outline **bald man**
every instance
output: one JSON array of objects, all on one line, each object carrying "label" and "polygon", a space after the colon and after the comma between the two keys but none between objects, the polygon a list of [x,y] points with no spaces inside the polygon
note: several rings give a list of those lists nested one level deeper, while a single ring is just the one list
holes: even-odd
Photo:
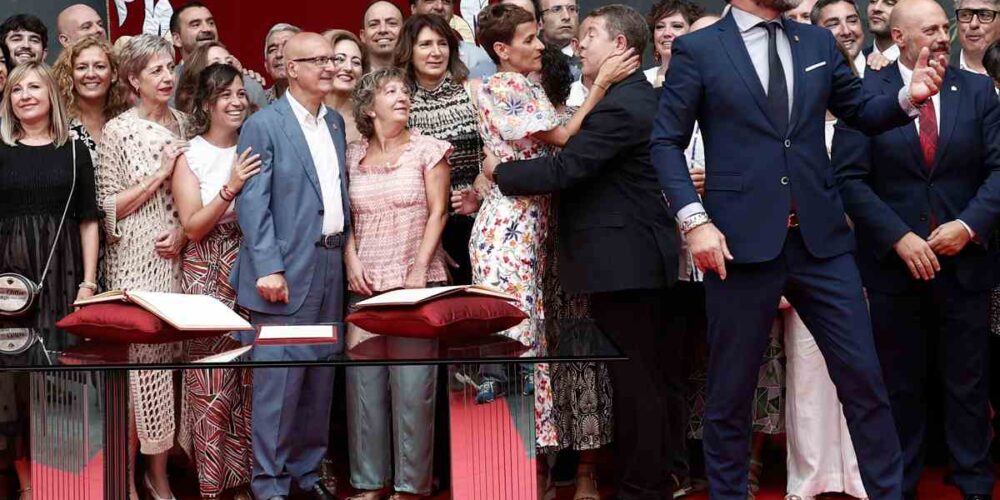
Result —
[{"label": "bald man", "polygon": [[[998,249],[986,244],[1000,214],[1000,110],[990,78],[948,66],[939,94],[921,108],[917,122],[870,137],[838,124],[833,143],[832,158],[847,214],[854,223],[857,242],[856,256],[867,291],[874,334],[903,455],[903,490],[905,498],[914,498],[923,466],[926,405],[927,354],[934,353],[942,380],[946,436],[955,483],[966,499],[989,499],[995,483],[989,457],[991,430],[988,397],[988,331],[990,292],[995,282],[993,270]],[[950,48],[948,16],[934,0],[904,0],[896,4],[890,17],[891,35],[900,52],[898,62],[870,75],[862,83],[869,91],[893,95],[909,81],[921,50],[929,49],[932,57],[947,58]]]},{"label": "bald man", "polygon": [[369,71],[391,67],[394,65],[393,57],[403,23],[403,13],[396,5],[388,1],[382,0],[372,3],[364,13],[360,34],[360,38],[367,50]]},{"label": "bald man", "polygon": [[93,8],[84,4],[74,4],[61,11],[57,18],[58,40],[62,47],[66,47],[85,37],[94,36],[106,38],[106,32],[102,18]]},{"label": "bald man", "polygon": [[[332,88],[335,69],[333,47],[319,34],[302,32],[290,37],[284,47],[288,87],[283,97],[248,119],[241,132],[238,151],[262,155],[260,173],[249,180],[235,204],[243,236],[239,256],[230,278],[237,292],[237,303],[251,312],[251,323],[258,325],[315,325],[342,322],[344,306],[343,246],[350,223],[350,208],[346,188],[344,119],[322,102]],[[279,500],[287,498],[293,481],[316,500],[334,499],[319,480],[319,470],[328,445],[328,426],[334,378],[333,367],[308,366],[254,370],[252,443],[255,459],[250,486],[256,499]],[[342,351],[342,331],[334,344],[257,347],[250,354],[258,362],[325,360]],[[243,342],[253,343],[252,335]]]}]

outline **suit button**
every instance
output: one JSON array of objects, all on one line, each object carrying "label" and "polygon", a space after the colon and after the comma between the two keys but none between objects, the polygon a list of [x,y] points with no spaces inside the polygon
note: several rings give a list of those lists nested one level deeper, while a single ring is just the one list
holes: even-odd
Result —
[{"label": "suit button", "polygon": [[789,183],[789,178],[786,176],[784,176],[780,178],[780,183],[783,185],[788,185]]},{"label": "suit button", "polygon": [[920,221],[925,222],[928,220],[928,216],[926,213],[922,213],[920,216]]},{"label": "suit button", "polygon": [[784,142],[784,147],[786,148],[790,148],[791,145],[791,141],[787,139]]},{"label": "suit button", "polygon": [[320,216],[324,215],[324,209],[323,211],[322,209],[318,211],[318,215],[320,215]]}]

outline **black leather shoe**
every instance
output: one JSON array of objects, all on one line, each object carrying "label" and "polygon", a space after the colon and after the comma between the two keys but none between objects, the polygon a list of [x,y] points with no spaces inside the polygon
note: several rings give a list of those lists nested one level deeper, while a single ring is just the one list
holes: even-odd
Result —
[{"label": "black leather shoe", "polygon": [[975,494],[971,495],[968,495],[964,496],[965,500],[990,500],[992,499],[991,495],[987,494]]},{"label": "black leather shoe", "polygon": [[319,500],[336,500],[335,495],[328,490],[321,482],[317,482],[309,491],[312,499]]}]

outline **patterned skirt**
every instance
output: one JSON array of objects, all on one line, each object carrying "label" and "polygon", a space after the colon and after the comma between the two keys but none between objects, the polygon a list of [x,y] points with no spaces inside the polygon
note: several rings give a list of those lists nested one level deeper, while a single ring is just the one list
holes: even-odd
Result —
[{"label": "patterned skirt", "polygon": [[[253,461],[251,442],[252,370],[245,368],[185,369],[183,378],[180,443],[196,465],[201,497],[216,498],[226,489],[248,485]],[[183,260],[186,293],[208,295],[216,298],[235,308],[235,292],[229,283],[229,275],[237,255],[241,235],[236,222],[218,225],[204,240],[187,246]],[[187,341],[185,345],[185,359],[190,361],[240,347],[240,343],[228,335]]]}]

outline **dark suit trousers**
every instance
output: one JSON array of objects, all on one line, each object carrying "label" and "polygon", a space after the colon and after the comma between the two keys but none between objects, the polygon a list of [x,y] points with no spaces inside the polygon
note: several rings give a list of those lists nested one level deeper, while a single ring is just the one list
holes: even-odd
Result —
[{"label": "dark suit trousers", "polygon": [[989,459],[991,432],[989,402],[989,291],[968,291],[959,285],[953,272],[945,261],[943,270],[930,283],[916,283],[909,292],[890,294],[868,290],[876,343],[890,397],[903,453],[904,474],[903,487],[905,492],[914,494],[924,465],[927,402],[925,398],[928,352],[933,352],[942,378],[946,443],[950,453],[953,479],[964,495],[991,494],[994,478]]},{"label": "dark suit trousers", "polygon": [[443,248],[459,267],[449,269],[452,285],[463,285],[471,283],[471,266],[469,246],[473,225],[476,218],[452,213],[448,218],[442,236],[441,244]]},{"label": "dark suit trousers", "polygon": [[820,260],[809,253],[798,230],[789,231],[781,254],[774,260],[756,264],[729,264],[727,280],[721,281],[716,273],[706,273],[705,279],[710,353],[704,437],[706,467],[712,500],[744,500],[747,495],[752,396],[757,384],[759,367],[767,345],[769,333],[782,293],[796,309],[814,337],[826,361],[829,373],[838,391],[858,458],[862,479],[871,500],[897,500],[901,498],[901,458],[889,401],[875,347],[858,269],[851,253]]},{"label": "dark suit trousers", "polygon": [[592,316],[598,327],[620,347],[629,360],[609,364],[614,390],[616,466],[619,475],[618,498],[622,500],[660,500],[672,497],[672,484],[667,473],[671,457],[670,450],[678,445],[670,442],[668,407],[672,389],[682,385],[682,380],[671,380],[672,373],[681,373],[671,368],[679,367],[682,361],[681,350],[673,346],[673,334],[669,330],[670,306],[666,290],[649,289],[599,293],[591,295],[591,308]]},{"label": "dark suit trousers", "polygon": [[[255,498],[268,498],[279,495],[289,495],[293,479],[302,490],[309,490],[319,479],[319,468],[327,450],[329,435],[328,431],[333,393],[334,367],[302,366],[294,367],[254,368],[253,380],[252,445],[254,456],[251,485]],[[254,325],[318,324],[342,321],[345,303],[342,253],[340,249],[324,249],[319,251],[313,280],[302,307],[292,315],[275,315],[251,312],[251,320]],[[253,361],[280,362],[328,359],[343,348],[343,335],[339,335],[337,344],[302,346],[271,346],[255,348],[252,352]],[[244,343],[251,339],[244,337]]]}]

